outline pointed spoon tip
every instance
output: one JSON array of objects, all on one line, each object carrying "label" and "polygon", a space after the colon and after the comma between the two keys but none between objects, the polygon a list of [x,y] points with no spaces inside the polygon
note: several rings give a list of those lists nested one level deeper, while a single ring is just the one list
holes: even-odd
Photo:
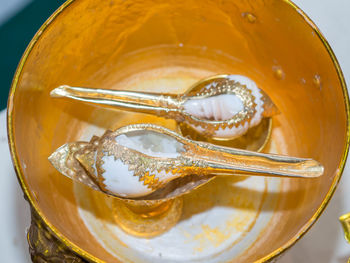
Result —
[{"label": "pointed spoon tip", "polygon": [[50,92],[50,96],[55,98],[64,97],[66,96],[66,88],[70,86],[64,85],[62,85],[54,89]]},{"label": "pointed spoon tip", "polygon": [[315,160],[311,159],[309,159],[304,163],[302,168],[305,169],[305,177],[308,178],[316,178],[322,176],[324,173],[324,166],[319,162]]}]

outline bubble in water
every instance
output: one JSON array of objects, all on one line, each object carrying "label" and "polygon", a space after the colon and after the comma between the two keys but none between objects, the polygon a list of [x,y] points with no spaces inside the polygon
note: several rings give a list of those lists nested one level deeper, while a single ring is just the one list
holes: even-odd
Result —
[{"label": "bubble in water", "polygon": [[243,13],[242,14],[242,15],[247,21],[251,23],[255,23],[257,19],[257,18],[254,14],[247,12]]},{"label": "bubble in water", "polygon": [[281,67],[279,66],[273,66],[272,69],[274,73],[274,75],[277,79],[281,80],[285,78],[285,74]]}]

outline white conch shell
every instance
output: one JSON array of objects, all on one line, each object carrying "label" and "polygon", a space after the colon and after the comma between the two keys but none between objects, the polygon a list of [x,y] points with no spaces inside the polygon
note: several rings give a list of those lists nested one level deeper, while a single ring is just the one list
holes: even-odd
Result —
[{"label": "white conch shell", "polygon": [[59,87],[51,91],[51,96],[56,97],[64,97],[114,108],[118,109],[152,114],[172,119],[180,123],[185,123],[193,128],[203,135],[209,138],[220,139],[234,139],[246,133],[248,129],[259,124],[263,117],[271,117],[279,112],[276,107],[265,93],[257,87],[254,81],[245,76],[237,75],[219,75],[204,79],[196,83],[185,94],[168,94],[164,93],[160,94],[154,93],[117,90],[109,90],[78,87],[72,87],[65,85]]},{"label": "white conch shell", "polygon": [[204,118],[210,120],[220,121],[227,120],[233,118],[239,111],[243,110],[244,106],[240,98],[235,95],[231,94],[222,94],[216,96],[200,99],[190,99],[184,103],[184,110],[188,113],[193,115],[199,118]]},{"label": "white conch shell", "polygon": [[[244,102],[244,98],[238,96],[234,94],[223,94],[206,98],[200,98],[202,97],[187,100],[183,105],[185,112],[194,116],[199,119],[205,119],[209,121],[224,121],[232,119],[245,109]],[[271,104],[267,105],[266,104],[271,102],[270,100],[264,92],[258,88],[255,82],[247,77],[239,75],[229,75],[225,77],[229,80],[237,82],[245,87],[241,87],[250,91],[250,99],[253,99],[254,113],[249,120],[245,120],[235,125],[220,125],[213,133],[213,137],[222,138],[229,138],[234,139],[244,134],[251,128],[259,124],[264,116],[268,115],[265,109],[272,106]],[[207,128],[202,125],[197,125],[194,123],[190,123],[190,126],[201,133],[205,133]],[[210,83],[207,87],[208,90],[213,87],[216,83]]]},{"label": "white conch shell", "polygon": [[[214,145],[202,142],[193,141],[163,127],[150,124],[136,124],[123,127],[115,131],[107,131],[100,137],[94,136],[90,142],[77,142],[65,144],[52,154],[49,159],[56,169],[71,179],[81,182],[95,189],[111,195],[131,199],[150,198],[168,197],[178,193],[175,188],[182,190],[180,194],[192,189],[197,185],[207,182],[213,174],[229,175],[238,174],[260,176],[272,176],[303,177],[310,178],[320,176],[323,172],[323,167],[318,162],[311,159],[307,159],[258,153]],[[191,176],[197,175],[205,180],[199,181]],[[195,179],[195,181],[186,181],[186,178]],[[164,188],[167,193],[159,194]]]},{"label": "white conch shell", "polygon": [[[129,197],[133,198],[147,195],[153,192],[152,183],[158,177],[157,184],[164,184],[178,176],[170,171],[151,169],[146,169],[146,176],[150,177],[142,180],[137,176],[134,175],[135,171],[130,169],[130,165],[124,162],[120,159],[116,159],[113,155],[104,154],[102,158],[102,167],[103,171],[100,175],[107,190],[113,193],[117,193],[123,197]],[[184,149],[182,144],[173,138],[169,136],[161,134],[157,134],[151,131],[145,131],[141,134],[136,132],[127,134],[129,135],[122,134],[115,137],[115,141],[120,145],[146,155],[158,158],[177,158]],[[116,176],[116,171],[118,171],[118,176]]]},{"label": "white conch shell", "polygon": [[[157,133],[147,130],[141,131],[132,129],[138,127],[130,125],[131,131],[126,134],[116,134],[108,130],[102,137],[93,136],[90,142],[73,142],[64,144],[51,154],[48,159],[57,170],[64,175],[73,180],[84,184],[95,190],[114,196],[129,199],[141,204],[143,200],[161,200],[170,199],[189,192],[193,189],[208,182],[214,178],[214,175],[202,173],[199,176],[191,172],[184,178],[178,176],[183,172],[181,168],[183,157],[179,156],[185,151],[184,144],[172,137],[165,134]],[[162,187],[160,191],[156,191],[158,186]],[[146,198],[136,200],[139,197]],[[144,125],[147,127],[153,125]],[[123,146],[129,150],[123,149]],[[118,157],[119,150],[121,152]]]}]

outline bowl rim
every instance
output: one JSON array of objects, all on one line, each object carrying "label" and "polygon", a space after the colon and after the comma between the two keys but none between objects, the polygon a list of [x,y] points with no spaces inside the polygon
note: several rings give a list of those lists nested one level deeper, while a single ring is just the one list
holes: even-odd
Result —
[{"label": "bowl rim", "polygon": [[[102,263],[103,261],[97,258],[80,247],[59,232],[57,228],[50,223],[38,206],[34,196],[29,189],[26,181],[23,176],[22,168],[17,153],[14,139],[13,118],[13,103],[18,81],[28,57],[36,43],[44,32],[60,13],[76,0],[67,0],[53,13],[39,29],[28,45],[18,65],[11,85],[7,107],[7,123],[8,141],[12,160],[18,180],[25,195],[29,202],[32,209],[38,214],[45,224],[58,238],[61,242],[77,254],[90,261]],[[346,128],[346,139],[344,143],[344,147],[340,163],[330,188],[318,209],[303,227],[288,241],[280,247],[256,262],[267,262],[277,257],[297,242],[311,227],[315,223],[326,207],[334,193],[342,175],[345,165],[349,150],[350,140],[350,108],[349,95],[343,73],[336,57],[328,42],[314,22],[294,3],[290,0],[282,0],[294,9],[314,31],[326,49],[331,59],[341,85],[346,111],[346,117],[347,121]]]}]

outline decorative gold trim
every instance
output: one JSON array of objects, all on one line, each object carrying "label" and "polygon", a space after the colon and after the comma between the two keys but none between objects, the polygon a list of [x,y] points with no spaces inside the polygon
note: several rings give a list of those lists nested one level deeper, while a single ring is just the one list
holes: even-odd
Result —
[{"label": "decorative gold trim", "polygon": [[[19,77],[22,71],[27,58],[35,44],[42,34],[56,17],[75,0],[69,0],[53,13],[50,17],[41,27],[30,42],[21,59],[16,71],[11,87],[8,102],[7,113],[7,124],[9,145],[11,154],[17,177],[24,193],[27,197],[34,210],[43,221],[43,222],[62,242],[64,244],[75,252],[87,259],[94,262],[103,262],[84,250],[80,248],[62,234],[52,225],[50,223],[37,206],[34,197],[27,187],[27,183],[22,175],[22,169],[17,155],[14,138],[13,129],[13,101]],[[257,262],[268,262],[289,248],[301,237],[306,233],[321,214],[325,208],[333,194],[341,177],[348,154],[350,142],[350,108],[349,97],[344,77],[342,71],[334,53],[329,44],[318,28],[306,14],[295,4],[289,0],[283,0],[289,5],[302,16],[302,17],[316,33],[319,38],[324,45],[327,51],[330,56],[335,67],[343,90],[344,100],[346,108],[347,122],[347,135],[341,162],[338,168],[338,171],[328,192],[324,200],[319,208],[308,222],[299,232],[297,235],[284,245],[271,253]]]},{"label": "decorative gold trim", "polygon": [[348,214],[345,214],[340,217],[339,216],[339,220],[341,223],[343,228],[344,234],[344,236],[347,242],[350,243],[350,213],[346,213]]},{"label": "decorative gold trim", "polygon": [[[190,178],[195,175],[204,180],[212,175],[242,175],[308,178],[313,178],[323,175],[324,167],[318,162],[312,159],[299,158],[274,154],[258,153],[250,151],[224,147],[191,140],[161,126],[147,124],[136,124],[124,126],[114,131],[107,130],[100,138],[94,136],[93,143],[87,144],[83,142],[68,143],[58,148],[49,158],[51,162],[58,171],[69,178],[87,185],[110,195],[120,198],[134,200],[163,200],[176,197],[175,192],[182,196],[200,186],[191,180],[189,185],[182,185],[181,190],[170,186]],[[133,175],[128,175],[138,177],[139,185],[145,185],[149,190],[142,195],[136,197],[119,195],[123,193],[115,192],[105,184],[106,178],[103,174],[107,171],[102,167],[105,163],[104,157],[110,156],[126,165]],[[157,138],[166,137],[178,144],[179,148],[176,156],[170,157],[160,157],[149,155],[118,143],[117,137],[131,135],[135,132],[139,135],[151,134]],[[162,171],[171,176],[167,178],[161,175]],[[157,198],[153,195],[158,192]]]},{"label": "decorative gold trim", "polygon": [[325,47],[327,52],[330,56],[334,65],[342,87],[345,105],[346,109],[347,123],[347,134],[341,161],[338,168],[337,173],[334,178],[331,186],[325,198],[319,208],[311,218],[296,235],[281,247],[277,249],[268,255],[257,262],[267,262],[272,259],[280,255],[280,254],[288,249],[307,232],[316,221],[319,217],[328,204],[330,200],[333,195],[342,175],[348,155],[349,151],[350,141],[350,107],[349,96],[346,84],[343,73],[341,69],[338,61],[333,51],[328,42],[321,32],[315,24],[296,4],[289,0],[282,0],[293,8],[309,25],[314,31],[317,35]]},{"label": "decorative gold trim", "polygon": [[[173,119],[179,123],[186,123],[207,137],[222,140],[232,140],[240,135],[239,131],[234,132],[228,137],[221,137],[216,134],[219,130],[223,130],[242,127],[246,124],[251,128],[251,121],[258,113],[259,123],[262,117],[271,117],[279,112],[277,108],[267,94],[262,90],[256,87],[249,87],[245,84],[235,80],[233,75],[215,75],[201,80],[191,86],[189,90],[183,94],[170,94],[141,92],[117,90],[102,89],[79,87],[71,87],[67,85],[62,85],[54,89],[50,92],[50,96],[54,98],[67,98],[121,110],[151,114],[170,119]],[[243,109],[227,119],[219,120],[209,118],[202,116],[196,116],[190,112],[186,108],[185,104],[190,101],[198,101],[221,95],[233,95],[241,101],[243,105]],[[253,95],[255,89],[262,96],[258,98]]]},{"label": "decorative gold trim", "polygon": [[[342,215],[339,219],[340,223],[341,222],[344,233],[344,236],[347,242],[350,243],[350,213],[349,213]],[[350,257],[347,262],[350,263]]]},{"label": "decorative gold trim", "polygon": [[89,262],[85,260],[71,250],[55,236],[52,232],[43,222],[39,215],[35,211],[31,206],[31,225],[28,231],[27,235],[27,239],[29,247],[31,258],[34,263],[54,262],[79,263],[85,263]]},{"label": "decorative gold trim", "polygon": [[[181,104],[182,107],[180,112],[184,117],[188,124],[195,127],[200,127],[206,131],[205,136],[210,137],[215,137],[215,132],[220,129],[224,130],[227,128],[232,129],[234,125],[234,127],[242,126],[246,123],[250,124],[251,120],[257,112],[257,105],[255,101],[258,98],[253,97],[252,91],[242,84],[236,81],[232,80],[226,79],[227,75],[220,75],[218,76],[207,79],[203,83],[201,82],[194,85],[197,86],[201,86],[205,83],[210,82],[208,81],[215,78],[215,86],[213,83],[209,89],[207,89],[204,87],[196,94],[191,97],[187,97],[187,93],[184,97],[186,97]],[[220,121],[208,120],[201,118],[196,117],[187,113],[183,108],[184,102],[189,99],[197,99],[220,95],[223,94],[232,94],[238,97],[243,103],[244,109],[239,112],[233,117],[229,119]]]},{"label": "decorative gold trim", "polygon": [[36,212],[48,229],[49,229],[61,240],[63,244],[76,253],[81,256],[91,261],[96,262],[103,262],[80,248],[75,244],[69,240],[54,227],[47,219],[37,206],[36,203],[35,198],[32,194],[27,187],[27,183],[23,176],[22,168],[19,161],[16,150],[14,138],[13,127],[13,113],[14,115],[13,101],[19,77],[22,71],[26,61],[35,44],[40,38],[42,34],[59,14],[66,8],[76,0],[68,0],[60,6],[47,20],[40,28],[31,40],[22,57],[16,70],[11,86],[8,100],[7,111],[7,121],[8,141],[12,159],[17,177],[22,189],[30,204],[32,208],[32,211]]}]

